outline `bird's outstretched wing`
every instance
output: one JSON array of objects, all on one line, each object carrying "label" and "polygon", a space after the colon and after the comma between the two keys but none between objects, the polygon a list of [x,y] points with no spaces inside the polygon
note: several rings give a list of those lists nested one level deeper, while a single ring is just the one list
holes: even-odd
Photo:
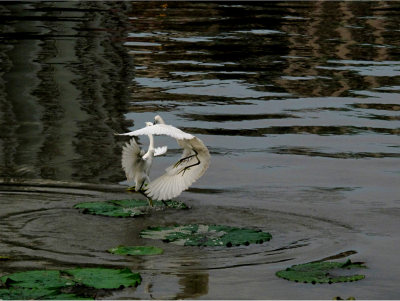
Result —
[{"label": "bird's outstretched wing", "polygon": [[160,156],[166,153],[168,148],[166,147],[168,146],[161,146],[163,147],[159,147],[155,148],[154,156]]},{"label": "bird's outstretched wing", "polygon": [[186,133],[179,129],[173,126],[164,124],[158,124],[151,126],[147,126],[138,130],[126,133],[120,134],[117,135],[127,135],[131,136],[148,135],[150,134],[155,135],[166,135],[172,137],[176,139],[190,139],[194,138],[194,136],[190,134]]},{"label": "bird's outstretched wing", "polygon": [[133,137],[122,149],[122,156],[121,163],[126,175],[128,181],[134,181],[134,177],[138,170],[140,162],[144,160],[142,159],[143,153]]},{"label": "bird's outstretched wing", "polygon": [[146,189],[148,196],[156,200],[169,200],[179,195],[183,191],[189,188],[191,184],[200,178],[204,173],[208,167],[210,162],[210,155],[208,149],[201,140],[193,136],[193,138],[189,140],[185,140],[182,144],[184,149],[182,158],[197,154],[196,156],[193,156],[188,159],[183,161],[178,165],[172,165],[166,169],[166,173],[149,183]]}]

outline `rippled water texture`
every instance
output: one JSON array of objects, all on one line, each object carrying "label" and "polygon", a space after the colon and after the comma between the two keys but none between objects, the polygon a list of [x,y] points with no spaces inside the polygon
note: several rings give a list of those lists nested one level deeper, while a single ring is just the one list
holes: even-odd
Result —
[{"label": "rippled water texture", "polygon": [[[399,135],[400,131],[400,2],[219,2],[83,2],[1,2],[0,7],[0,53],[1,75],[0,88],[0,255],[9,255],[13,259],[1,262],[0,275],[30,269],[50,269],[81,266],[128,267],[142,274],[143,282],[137,289],[123,289],[102,298],[286,299],[331,299],[336,296],[364,299],[398,299],[400,227]],[[71,207],[78,202],[130,198],[120,163],[121,147],[128,138],[113,135],[141,127],[159,113],[166,121],[201,138],[210,149],[212,162],[206,174],[178,198],[193,207],[187,211],[158,211],[146,217],[123,219],[84,215]],[[272,233],[273,239],[265,244],[222,249],[183,247],[138,238],[138,232],[149,225],[170,225],[176,223],[214,223],[255,228]],[[343,258],[346,254],[368,266],[365,280],[354,283],[315,285],[290,282],[276,277],[275,272],[291,265],[331,257]],[[144,245],[164,247],[164,255],[148,257],[126,257],[109,254],[105,250],[120,245]],[[153,179],[178,158],[180,150],[173,139],[157,136],[156,145],[169,145],[168,156],[156,159],[151,174]],[[146,147],[148,138],[139,140]]]}]

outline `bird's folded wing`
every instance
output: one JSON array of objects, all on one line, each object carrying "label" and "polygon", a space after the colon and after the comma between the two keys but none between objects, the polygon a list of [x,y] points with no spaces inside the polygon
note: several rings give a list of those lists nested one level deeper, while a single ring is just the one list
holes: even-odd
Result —
[{"label": "bird's folded wing", "polygon": [[127,135],[131,136],[148,135],[150,134],[155,135],[166,135],[172,137],[176,139],[190,139],[194,138],[194,136],[190,134],[186,133],[179,129],[175,127],[170,125],[160,124],[156,124],[156,125],[144,127],[135,131],[130,132],[118,135]]},{"label": "bird's folded wing", "polygon": [[168,148],[166,147],[168,146],[161,146],[163,147],[159,147],[155,148],[154,156],[158,156],[162,155],[166,153]]},{"label": "bird's folded wing", "polygon": [[[193,157],[175,167],[174,164],[166,169],[166,173],[149,183],[146,189],[148,196],[155,200],[169,200],[179,195],[183,191],[187,189],[204,174],[208,167],[210,162],[210,156],[208,151],[206,148],[205,150],[198,152],[197,158]],[[185,167],[189,167],[188,169],[184,170]],[[201,162],[197,165],[193,165],[199,162]]]},{"label": "bird's folded wing", "polygon": [[132,138],[122,149],[122,156],[121,163],[127,177],[128,181],[133,181],[134,179],[134,175],[136,174],[139,162],[142,160],[143,153],[142,153],[140,148],[136,142],[134,138]]}]

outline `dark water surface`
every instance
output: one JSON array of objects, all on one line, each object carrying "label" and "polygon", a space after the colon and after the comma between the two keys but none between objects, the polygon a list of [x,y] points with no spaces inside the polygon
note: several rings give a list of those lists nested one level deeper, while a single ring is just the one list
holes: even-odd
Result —
[{"label": "dark water surface", "polygon": [[[216,299],[330,299],[336,296],[364,299],[398,299],[400,295],[398,249],[400,245],[400,143],[400,2],[191,2],[1,2],[0,7],[0,62],[1,66],[0,99],[0,255],[11,255],[13,260],[1,262],[0,275],[20,270],[80,266],[128,267],[142,273],[143,283],[136,289],[124,289],[101,298],[160,299],[189,298]],[[212,161],[207,173],[179,198],[193,207],[185,212],[157,212],[146,218],[118,219],[83,215],[71,207],[80,201],[129,198],[120,163],[121,146],[127,139],[113,134],[142,127],[158,113],[168,122],[201,138],[210,149]],[[138,238],[138,232],[149,225],[168,225],[176,223],[214,223],[258,228],[272,233],[274,239],[263,245],[222,249],[182,247]],[[338,255],[350,255],[352,260],[367,262],[366,280],[353,283],[314,285],[289,282],[276,277],[275,272],[288,266]],[[120,245],[157,245],[166,249],[162,256],[137,258],[111,255],[104,250]],[[151,176],[155,177],[180,156],[176,141],[165,137],[156,137],[156,145],[169,145],[168,156],[155,160]],[[146,146],[147,138],[140,141]]]}]

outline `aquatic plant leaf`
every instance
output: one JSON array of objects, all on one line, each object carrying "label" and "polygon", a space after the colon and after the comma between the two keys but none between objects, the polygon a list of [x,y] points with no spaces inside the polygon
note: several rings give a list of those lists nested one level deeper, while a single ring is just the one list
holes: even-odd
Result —
[{"label": "aquatic plant leaf", "polygon": [[309,283],[329,283],[348,282],[357,281],[365,278],[365,275],[341,275],[345,269],[363,268],[367,267],[360,263],[352,263],[349,259],[345,263],[341,262],[331,262],[327,261],[306,263],[304,264],[294,265],[289,268],[285,270],[279,271],[276,274],[277,276],[287,280],[298,282]]},{"label": "aquatic plant leaf", "polygon": [[10,256],[0,255],[0,261],[4,261],[9,260],[12,258]]},{"label": "aquatic plant leaf", "polygon": [[[34,289],[26,288],[21,288],[17,287],[19,288],[0,289],[0,300],[21,300],[44,299],[52,299],[58,294],[58,290],[54,290],[39,288]],[[73,299],[75,298],[70,298]]]},{"label": "aquatic plant leaf", "polygon": [[119,269],[97,268],[78,268],[62,271],[72,276],[75,281],[83,285],[91,287],[98,289],[115,289],[123,287],[138,286],[141,282],[141,277],[139,273],[134,273],[129,269]]},{"label": "aquatic plant leaf", "polygon": [[218,225],[207,225],[192,224],[188,225],[167,227],[149,227],[148,229],[141,231],[140,236],[144,238],[156,239],[160,239],[165,242],[169,242],[180,245],[191,246],[229,246],[248,245],[252,243],[262,243],[271,239],[272,237],[270,233],[264,232],[257,230]]},{"label": "aquatic plant leaf", "polygon": [[86,202],[84,203],[80,203],[75,205],[74,208],[81,209],[83,209],[82,213],[88,214],[101,215],[105,216],[118,217],[126,217],[138,215],[144,214],[143,213],[132,211],[134,210],[125,210],[124,207],[119,206],[108,202]]},{"label": "aquatic plant leaf", "polygon": [[[107,216],[116,217],[131,217],[143,215],[148,214],[151,207],[149,207],[147,200],[127,199],[129,200],[116,200],[93,202],[89,202],[79,203],[74,206],[74,208],[79,209],[83,209],[82,213],[90,214]],[[189,207],[187,205],[181,202],[177,201],[166,201],[167,207],[175,209],[186,209]],[[161,209],[166,207],[163,202],[159,201],[153,201],[154,209]]]},{"label": "aquatic plant leaf", "polygon": [[58,290],[54,289],[50,289],[36,288],[37,289],[15,287],[17,288],[0,289],[0,300],[38,300],[36,299],[45,300],[94,300],[91,298],[87,298],[78,296],[74,294],[67,294],[63,293]]},{"label": "aquatic plant leaf", "polygon": [[71,280],[66,278],[61,277],[60,271],[56,270],[32,270],[34,271],[19,272],[1,277],[0,280],[5,283],[7,287],[17,287],[34,289],[38,288],[43,289],[53,289],[68,286],[76,284]]},{"label": "aquatic plant leaf", "polygon": [[163,253],[163,249],[157,247],[151,246],[118,246],[118,247],[107,250],[111,253],[119,255],[158,255]]}]

